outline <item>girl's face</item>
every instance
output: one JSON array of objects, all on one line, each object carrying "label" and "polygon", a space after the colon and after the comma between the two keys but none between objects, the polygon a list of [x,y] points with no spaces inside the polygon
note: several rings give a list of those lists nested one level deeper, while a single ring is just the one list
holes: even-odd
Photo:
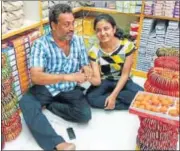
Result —
[{"label": "girl's face", "polygon": [[102,20],[97,23],[95,28],[96,34],[100,42],[102,42],[102,43],[110,41],[113,37],[114,39],[114,35],[116,31],[116,28],[113,28],[111,24],[105,20]]}]

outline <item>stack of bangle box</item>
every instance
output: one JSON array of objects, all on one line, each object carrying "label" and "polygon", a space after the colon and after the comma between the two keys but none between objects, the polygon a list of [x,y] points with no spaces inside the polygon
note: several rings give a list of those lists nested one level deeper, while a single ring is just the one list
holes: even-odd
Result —
[{"label": "stack of bangle box", "polygon": [[137,150],[176,150],[177,148],[178,136],[179,130],[178,132],[179,124],[179,99],[175,97],[169,97],[171,96],[157,94],[146,92],[138,92],[133,101],[129,109],[130,113],[132,113],[138,115],[140,120],[140,126],[138,132],[137,139],[136,137]]},{"label": "stack of bangle box", "polygon": [[11,70],[7,55],[5,55],[7,54],[2,52],[2,97],[1,101],[2,107],[2,120],[1,118],[2,129],[3,141],[5,142],[13,140],[19,135],[22,129],[21,119],[19,113],[18,100],[13,89],[13,84],[12,86],[13,80]]}]

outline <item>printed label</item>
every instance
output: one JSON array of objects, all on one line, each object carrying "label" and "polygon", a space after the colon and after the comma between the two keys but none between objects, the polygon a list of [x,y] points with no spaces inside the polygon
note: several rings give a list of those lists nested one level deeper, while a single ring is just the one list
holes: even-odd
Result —
[{"label": "printed label", "polygon": [[17,70],[17,66],[15,65],[12,67],[12,71],[16,71]]},{"label": "printed label", "polygon": [[9,55],[9,60],[11,61],[15,60],[15,55],[11,55],[10,57]]},{"label": "printed label", "polygon": [[14,81],[16,81],[20,79],[18,78],[20,77],[16,76],[14,77]]},{"label": "printed label", "polygon": [[16,87],[16,86],[20,85],[19,81],[15,81],[17,82],[14,82],[14,86]]},{"label": "printed label", "polygon": [[16,92],[21,90],[20,85],[14,88]]},{"label": "printed label", "polygon": [[11,73],[13,74],[11,75],[15,76],[19,73],[18,72],[17,70]]},{"label": "printed label", "polygon": [[14,54],[14,49],[10,49],[9,51],[8,49],[8,54],[9,56]]},{"label": "printed label", "polygon": [[11,67],[12,66],[16,65],[16,60],[12,61],[10,63]]}]

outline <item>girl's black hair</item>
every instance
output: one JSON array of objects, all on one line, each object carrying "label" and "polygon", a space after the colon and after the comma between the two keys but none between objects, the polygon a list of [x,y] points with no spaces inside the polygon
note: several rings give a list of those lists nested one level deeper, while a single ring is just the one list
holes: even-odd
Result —
[{"label": "girl's black hair", "polygon": [[116,23],[113,17],[107,14],[99,14],[101,15],[97,15],[94,21],[94,31],[96,27],[96,26],[99,21],[104,20],[111,24],[114,29],[116,26],[116,31],[114,35],[116,37],[120,39],[128,38],[129,40],[133,40],[131,36],[127,34],[124,34],[123,30],[117,27]]}]

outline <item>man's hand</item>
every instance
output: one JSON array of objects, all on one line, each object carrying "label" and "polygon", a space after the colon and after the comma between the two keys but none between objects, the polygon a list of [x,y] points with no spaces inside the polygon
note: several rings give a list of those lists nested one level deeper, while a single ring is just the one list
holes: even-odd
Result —
[{"label": "man's hand", "polygon": [[84,66],[81,70],[85,75],[87,80],[92,78],[93,72],[90,66]]},{"label": "man's hand", "polygon": [[112,110],[115,108],[116,99],[117,98],[112,95],[111,95],[107,97],[104,105],[106,107],[103,109]]},{"label": "man's hand", "polygon": [[82,83],[86,81],[86,77],[84,73],[78,72],[72,74],[72,78],[73,78],[75,82],[80,83]]}]

